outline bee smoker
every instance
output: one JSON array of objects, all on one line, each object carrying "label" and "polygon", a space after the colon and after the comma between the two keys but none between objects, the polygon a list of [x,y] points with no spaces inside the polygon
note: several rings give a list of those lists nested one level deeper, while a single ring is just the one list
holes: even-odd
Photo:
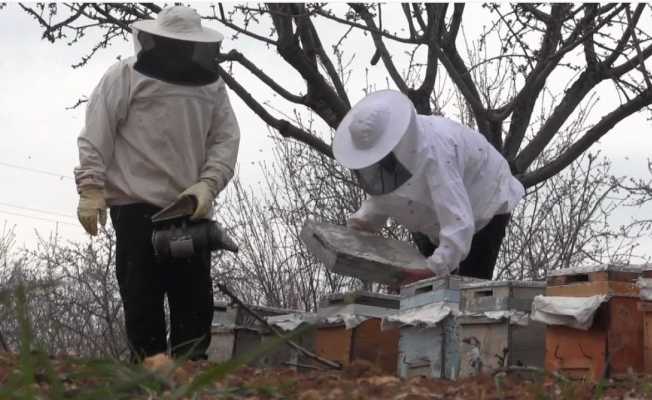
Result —
[{"label": "bee smoker", "polygon": [[222,226],[215,221],[206,219],[191,222],[190,218],[196,206],[193,197],[187,196],[176,201],[166,208],[152,216],[153,229],[152,238],[152,243],[155,255],[160,258],[165,259],[172,258],[176,259],[189,258],[201,251],[207,249],[211,251],[224,250],[238,253],[238,246],[226,233]]}]

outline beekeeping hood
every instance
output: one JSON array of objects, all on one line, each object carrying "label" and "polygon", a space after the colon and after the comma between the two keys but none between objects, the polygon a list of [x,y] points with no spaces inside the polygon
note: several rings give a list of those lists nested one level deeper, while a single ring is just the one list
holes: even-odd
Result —
[{"label": "beekeeping hood", "polygon": [[371,195],[387,194],[397,189],[411,178],[414,171],[410,154],[414,154],[411,148],[415,145],[417,136],[416,112],[410,100],[400,92],[389,90],[382,90],[369,95],[356,104],[343,119],[336,132],[333,143],[333,151],[337,160],[346,167],[352,169],[361,187]]},{"label": "beekeeping hood", "polygon": [[202,26],[200,16],[194,9],[183,6],[176,6],[166,8],[159,12],[155,20],[142,20],[131,25],[137,59],[134,68],[144,74],[169,83],[189,85],[205,85],[217,81],[218,77],[216,60],[223,35],[216,31]]}]

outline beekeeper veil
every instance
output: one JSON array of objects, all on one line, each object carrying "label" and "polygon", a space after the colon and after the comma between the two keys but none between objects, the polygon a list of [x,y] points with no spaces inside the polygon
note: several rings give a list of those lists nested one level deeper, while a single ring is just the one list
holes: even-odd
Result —
[{"label": "beekeeper veil", "polygon": [[400,92],[389,90],[384,90],[370,94],[353,107],[341,122],[336,132],[333,144],[333,151],[336,158],[341,164],[352,170],[363,190],[372,195],[378,195],[390,193],[399,188],[412,177],[409,158],[406,144],[413,143],[417,127],[415,110],[410,100]]},{"label": "beekeeper veil", "polygon": [[184,6],[175,6],[163,9],[157,16],[156,20],[145,20],[136,22],[131,26],[133,35],[137,61],[134,66],[136,70],[151,77],[171,83],[190,85],[205,85],[216,81],[218,77],[216,59],[223,36],[220,32],[201,26],[201,18],[195,10]]}]

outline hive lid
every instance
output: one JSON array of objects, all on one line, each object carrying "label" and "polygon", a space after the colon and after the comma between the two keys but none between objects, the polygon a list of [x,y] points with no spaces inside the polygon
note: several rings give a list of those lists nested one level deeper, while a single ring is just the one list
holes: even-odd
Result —
[{"label": "hive lid", "polygon": [[400,297],[397,295],[393,295],[371,292],[362,290],[358,291],[339,293],[335,293],[322,298],[321,305],[324,307],[337,305],[358,304],[384,308],[399,309],[400,305]]},{"label": "hive lid", "polygon": [[645,270],[652,268],[652,265],[648,264],[639,265],[633,264],[626,265],[610,264],[597,264],[599,265],[582,266],[572,267],[551,271],[548,273],[548,277],[584,274],[595,272],[619,272],[640,273]]},{"label": "hive lid", "polygon": [[528,288],[546,288],[546,281],[530,281],[508,280],[503,280],[501,281],[490,281],[474,282],[464,283],[460,285],[460,289],[490,288],[499,287]]}]

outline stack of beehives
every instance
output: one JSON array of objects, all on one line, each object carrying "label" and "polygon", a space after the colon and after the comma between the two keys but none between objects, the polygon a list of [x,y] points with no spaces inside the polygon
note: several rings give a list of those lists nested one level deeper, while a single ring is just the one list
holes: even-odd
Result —
[{"label": "stack of beehives", "polygon": [[643,371],[643,314],[640,309],[639,290],[635,282],[640,275],[641,268],[637,266],[598,265],[589,267],[571,268],[554,272],[549,275],[545,296],[537,297],[533,305],[533,318],[548,324],[546,331],[546,353],[545,366],[547,370],[596,381],[606,377],[624,374],[631,370],[638,372]]},{"label": "stack of beehives", "polygon": [[541,282],[501,281],[486,281],[456,276],[424,280],[401,289],[401,309],[399,313],[386,317],[384,322],[400,326],[398,372],[401,377],[420,375],[452,379],[491,371],[497,368],[512,365],[543,366],[544,325],[529,321],[528,315],[532,299],[544,290],[545,284]]},{"label": "stack of beehives", "polygon": [[[230,306],[224,303],[217,303],[214,308],[211,345],[207,351],[209,360],[219,362],[249,354],[259,349],[259,346],[276,337],[265,325],[258,321],[245,310],[237,306]],[[302,355],[287,345],[283,344],[251,362],[252,366],[263,367],[294,366],[306,364],[307,362]],[[247,306],[258,315],[267,319],[269,323],[276,325],[274,318],[282,321],[283,317],[300,315],[307,320],[311,320],[311,315],[292,310],[251,305]],[[293,338],[294,341],[309,349],[313,347],[311,335],[302,335]]]},{"label": "stack of beehives", "polygon": [[395,295],[387,295],[362,291],[336,294],[324,298],[317,314],[317,327],[314,333],[314,348],[316,353],[322,357],[338,362],[345,367],[355,360],[364,360],[377,364],[382,371],[392,374],[396,372],[399,333],[398,329],[381,329],[381,322],[383,317],[395,312],[399,309],[399,297]]}]

